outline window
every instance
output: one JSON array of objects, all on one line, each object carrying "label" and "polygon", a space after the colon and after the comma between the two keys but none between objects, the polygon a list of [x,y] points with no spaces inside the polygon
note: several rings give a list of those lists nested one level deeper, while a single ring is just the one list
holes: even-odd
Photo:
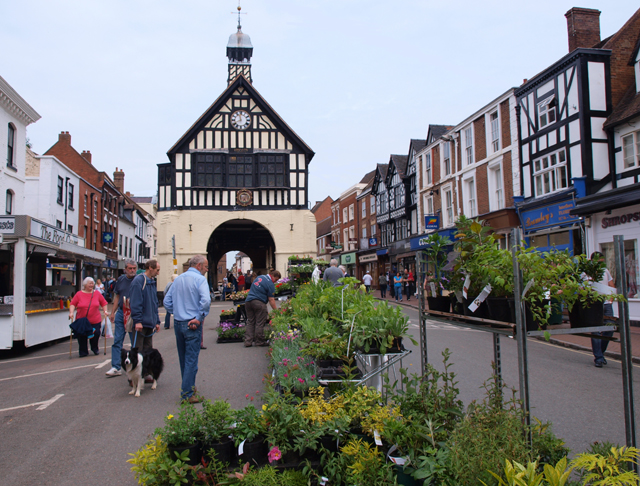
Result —
[{"label": "window", "polygon": [[343,223],[349,222],[348,221],[348,210],[345,206],[345,208],[343,208]]},{"label": "window", "polygon": [[555,102],[555,95],[547,98],[538,104],[538,111],[539,129],[543,128],[555,122],[556,121]]},{"label": "window", "polygon": [[564,149],[559,151],[545,156],[539,159],[534,161],[534,171],[533,173],[536,196],[541,196],[561,190],[568,187],[568,180],[566,164],[566,155]]},{"label": "window", "polygon": [[425,184],[428,185],[432,184],[432,171],[431,154],[429,153],[424,155],[425,171]]},{"label": "window", "polygon": [[364,227],[362,229],[362,238],[366,238],[367,236],[367,229],[368,228]]},{"label": "window", "polygon": [[73,204],[74,198],[74,188],[73,184],[68,184],[68,202],[67,207],[70,209],[74,209],[74,202]]},{"label": "window", "polygon": [[408,235],[408,221],[405,219],[395,220],[395,236],[397,240],[407,239]]},{"label": "window", "polygon": [[[227,187],[236,187],[241,188],[254,186],[253,169],[253,158],[250,156],[229,156],[228,166],[227,183]],[[281,170],[279,177],[277,181],[275,170],[275,164],[263,163],[266,186],[271,187],[281,187],[284,183],[284,176]],[[260,158],[268,158],[264,156]]]},{"label": "window", "polygon": [[7,190],[6,193],[6,213],[7,215],[11,215],[13,211],[13,194],[11,190]]},{"label": "window", "polygon": [[472,218],[477,216],[476,199],[476,195],[475,180],[472,178],[465,181],[466,203],[466,208],[467,216]]},{"label": "window", "polygon": [[95,230],[94,229],[93,234],[93,250],[96,251],[97,251],[98,232],[99,231]]},{"label": "window", "polygon": [[8,125],[7,152],[7,166],[10,167],[15,168],[14,148],[15,138],[15,127],[10,122]]},{"label": "window", "polygon": [[120,256],[122,256],[123,246],[123,236],[121,233],[119,236],[119,252],[118,252]]},{"label": "window", "polygon": [[347,249],[348,249],[349,240],[348,235],[348,229],[346,228],[344,229],[343,230],[343,243],[345,251]]},{"label": "window", "polygon": [[443,189],[444,214],[445,220],[443,226],[449,226],[453,225],[454,221],[453,204],[453,194],[451,188]]},{"label": "window", "polygon": [[370,214],[372,215],[376,213],[376,199],[374,196],[370,196]]},{"label": "window", "polygon": [[161,185],[170,185],[172,181],[172,177],[171,167],[169,166],[160,166],[159,168],[159,172],[158,177],[160,186]]},{"label": "window", "polygon": [[[225,174],[224,165],[224,156],[220,155],[206,154],[196,154],[196,186],[201,187],[223,187]],[[170,169],[168,166],[166,172],[169,173]]]},{"label": "window", "polygon": [[424,198],[424,212],[425,216],[428,215],[433,215],[434,213],[433,198],[434,197],[425,195]]},{"label": "window", "polygon": [[93,204],[93,217],[97,222],[97,200],[95,200]]},{"label": "window", "polygon": [[378,225],[375,224],[371,225],[371,235],[372,237],[376,235],[377,231],[377,226]]},{"label": "window", "polygon": [[153,256],[156,256],[157,254],[157,239],[154,239],[153,242]]},{"label": "window", "polygon": [[133,257],[132,256],[132,247],[133,239],[129,239],[129,258]]},{"label": "window", "polygon": [[263,187],[285,187],[285,179],[284,156],[280,155],[268,155],[270,156],[261,155],[259,158],[260,186]]},{"label": "window", "polygon": [[624,169],[640,166],[640,131],[637,131],[626,136],[622,137],[622,138]]},{"label": "window", "polygon": [[353,221],[355,214],[354,216],[355,209],[354,204],[351,204],[349,207],[349,221]]},{"label": "window", "polygon": [[466,164],[469,165],[473,164],[474,160],[473,153],[473,142],[472,127],[471,125],[464,130],[465,155]]},{"label": "window", "polygon": [[57,203],[62,205],[63,203],[64,189],[64,181],[61,176],[60,178],[58,175],[57,194]]},{"label": "window", "polygon": [[88,201],[88,197],[85,193],[84,198],[84,214],[87,215]]},{"label": "window", "polygon": [[56,220],[56,228],[62,229],[63,228],[63,224],[62,221],[58,220]]},{"label": "window", "polygon": [[[637,240],[633,239],[625,239],[624,242],[625,269],[628,293],[626,297],[631,298],[640,298],[640,269],[638,265],[638,255]],[[610,242],[608,243],[601,243],[601,250],[604,256],[607,267],[610,271],[614,280],[616,279],[616,271],[614,251],[614,244]]]},{"label": "window", "polygon": [[491,210],[493,211],[504,208],[504,196],[502,175],[501,166],[497,165],[494,167],[489,168],[489,180],[490,202]]},{"label": "window", "polygon": [[450,143],[446,141],[443,145],[443,176],[447,176],[451,174],[451,162],[450,147]]},{"label": "window", "polygon": [[68,225],[67,229],[68,233],[74,234],[73,233],[73,227],[72,225]]},{"label": "window", "polygon": [[491,148],[492,152],[496,152],[500,150],[499,127],[499,121],[498,112],[496,111],[492,113],[491,112],[490,117],[491,141]]},{"label": "window", "polygon": [[364,200],[362,200],[361,205],[361,213],[363,218],[366,218],[366,201]]}]

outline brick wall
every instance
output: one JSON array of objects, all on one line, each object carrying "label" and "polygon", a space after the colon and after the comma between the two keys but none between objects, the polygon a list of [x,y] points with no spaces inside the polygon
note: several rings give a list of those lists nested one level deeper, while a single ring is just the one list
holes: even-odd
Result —
[{"label": "brick wall", "polygon": [[501,132],[502,130],[502,147],[508,147],[511,143],[511,125],[509,103],[508,99],[500,103]]},{"label": "brick wall", "polygon": [[613,107],[616,106],[631,86],[635,86],[635,78],[633,67],[628,65],[630,59],[634,48],[639,37],[640,29],[640,10],[638,10],[617,33],[606,42],[603,48],[612,50],[610,65],[611,67],[611,90]]},{"label": "brick wall", "polygon": [[473,122],[474,139],[475,155],[475,161],[479,161],[485,159],[487,155],[486,142],[485,117],[481,116]]},{"label": "brick wall", "polygon": [[575,7],[566,12],[565,16],[567,21],[569,52],[581,47],[592,47],[600,42],[600,26],[599,21],[600,11],[593,9]]},{"label": "brick wall", "polygon": [[476,169],[476,176],[475,180],[476,186],[477,210],[478,214],[484,214],[490,212],[488,180],[487,169],[487,164],[483,164]]},{"label": "brick wall", "polygon": [[432,150],[431,158],[432,162],[432,179],[434,184],[440,183],[440,146],[436,145]]},{"label": "brick wall", "polygon": [[[513,207],[513,181],[514,175],[512,171],[512,152],[504,152],[503,159],[503,163],[502,168],[503,176],[504,198],[505,207]],[[516,174],[516,178],[520,176]]]}]

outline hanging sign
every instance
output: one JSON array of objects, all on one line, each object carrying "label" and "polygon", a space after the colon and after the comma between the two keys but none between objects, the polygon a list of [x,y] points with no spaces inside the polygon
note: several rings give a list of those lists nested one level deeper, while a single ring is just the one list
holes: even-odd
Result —
[{"label": "hanging sign", "polygon": [[439,229],[439,215],[429,214],[431,215],[425,215],[425,229],[428,230],[435,229]]},{"label": "hanging sign", "polygon": [[471,312],[475,312],[480,305],[488,296],[491,293],[492,289],[491,284],[487,284],[480,294],[476,298],[468,308]]}]

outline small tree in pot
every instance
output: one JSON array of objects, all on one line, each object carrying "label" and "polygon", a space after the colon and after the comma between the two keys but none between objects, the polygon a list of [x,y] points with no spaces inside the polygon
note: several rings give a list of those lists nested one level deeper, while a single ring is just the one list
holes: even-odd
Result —
[{"label": "small tree in pot", "polygon": [[443,283],[443,268],[448,263],[447,256],[448,255],[447,248],[452,245],[451,240],[436,233],[432,233],[427,239],[427,248],[424,250],[428,258],[428,262],[433,265],[433,278],[430,282],[427,280],[423,290],[430,310],[435,310],[443,312],[450,312],[450,298],[442,296],[442,290],[446,289]]}]

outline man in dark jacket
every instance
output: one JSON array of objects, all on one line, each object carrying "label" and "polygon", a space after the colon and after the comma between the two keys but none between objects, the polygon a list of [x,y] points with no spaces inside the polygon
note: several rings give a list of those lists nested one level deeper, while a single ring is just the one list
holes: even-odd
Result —
[{"label": "man in dark jacket", "polygon": [[158,310],[157,287],[155,277],[159,274],[160,266],[157,260],[148,260],[145,264],[145,272],[136,276],[133,280],[130,288],[131,310],[131,315],[134,325],[134,344],[131,348],[143,349],[152,348],[152,335],[160,330],[160,322]]}]

